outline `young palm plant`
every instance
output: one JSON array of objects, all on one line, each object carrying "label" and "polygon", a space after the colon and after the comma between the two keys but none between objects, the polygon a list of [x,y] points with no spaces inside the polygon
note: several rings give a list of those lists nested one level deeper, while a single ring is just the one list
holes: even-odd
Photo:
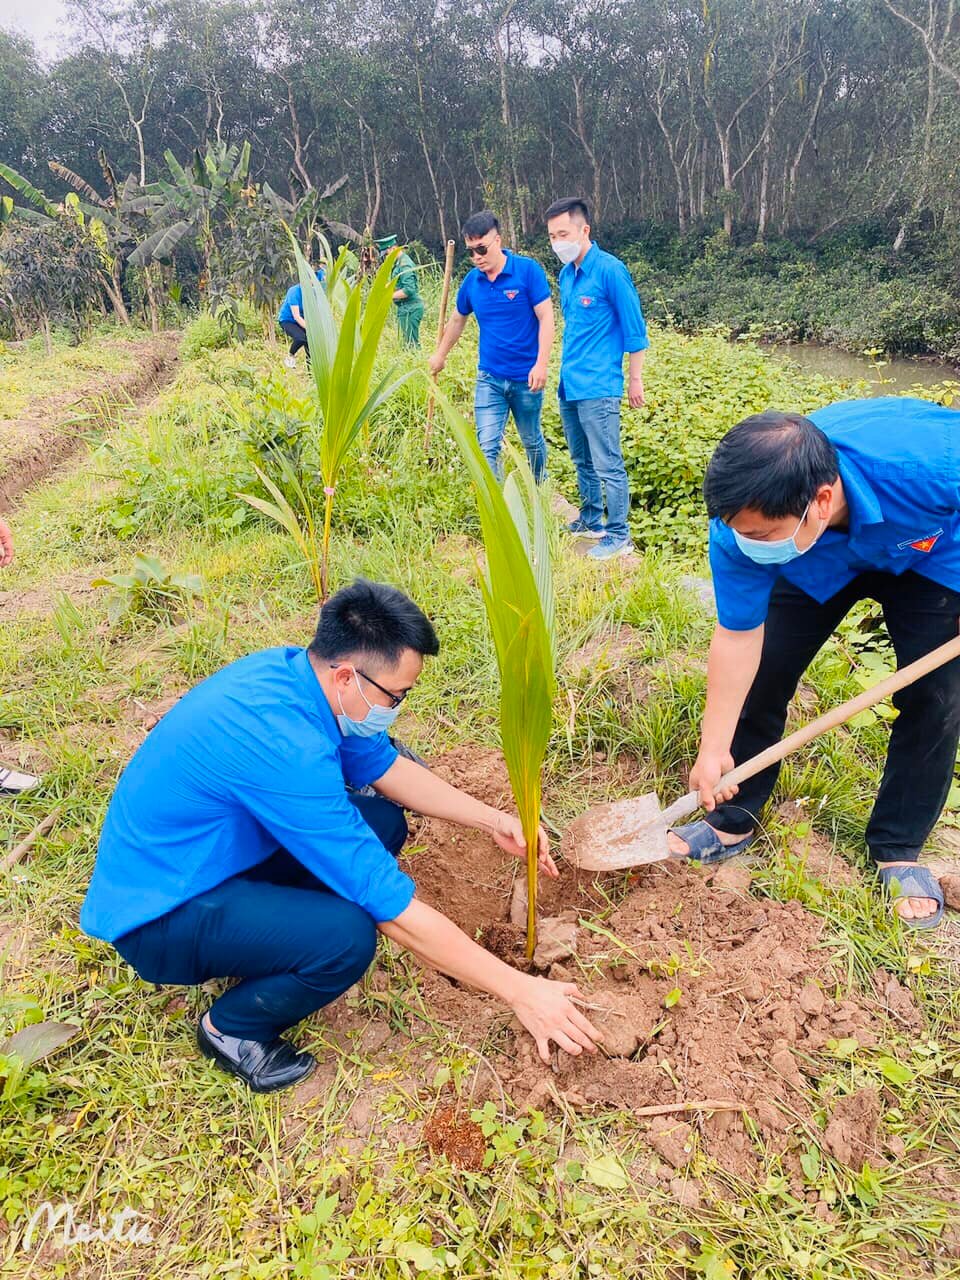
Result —
[{"label": "young palm plant", "polygon": [[[343,306],[335,308],[291,235],[297,261],[310,356],[310,369],[316,392],[319,421],[319,459],[324,498],[318,574],[316,570],[316,522],[308,486],[298,482],[294,490],[298,510],[280,501],[271,487],[274,503],[245,499],[290,531],[309,563],[321,604],[329,595],[329,561],[333,506],[338,483],[356,437],[413,371],[408,370],[398,375],[392,367],[374,383],[374,368],[378,347],[391,308],[393,255],[385,261],[371,285],[364,301],[364,282],[349,284],[336,271],[335,285]],[[283,476],[289,490],[291,475]]]},{"label": "young palm plant", "polygon": [[525,459],[510,450],[515,466],[501,487],[479,448],[473,429],[445,396],[437,394],[474,486],[486,556],[486,567],[478,576],[497,656],[500,679],[500,726],[502,747],[526,843],[527,877],[527,958],[532,958],[536,944],[536,912],[542,765],[552,729],[556,655],[552,566],[547,522],[541,494]]}]

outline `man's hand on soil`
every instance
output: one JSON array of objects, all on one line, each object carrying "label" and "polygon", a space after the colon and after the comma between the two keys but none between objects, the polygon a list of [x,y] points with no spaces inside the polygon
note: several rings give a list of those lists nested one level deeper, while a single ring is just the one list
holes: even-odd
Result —
[{"label": "man's hand on soil", "polygon": [[[511,855],[522,858],[526,858],[526,842],[524,838],[521,824],[518,818],[500,811],[497,815],[491,834],[497,846]],[[549,840],[545,830],[541,825],[538,829],[539,847],[538,864],[541,871],[553,878],[559,877],[559,871],[549,852]]]},{"label": "man's hand on soil", "polygon": [[597,1044],[602,1038],[602,1033],[578,1010],[571,997],[582,1000],[582,996],[575,984],[555,982],[544,978],[518,974],[524,980],[518,992],[509,1002],[517,1017],[536,1042],[539,1055],[544,1063],[550,1063],[550,1041],[571,1055],[577,1056],[584,1050],[595,1054]]}]

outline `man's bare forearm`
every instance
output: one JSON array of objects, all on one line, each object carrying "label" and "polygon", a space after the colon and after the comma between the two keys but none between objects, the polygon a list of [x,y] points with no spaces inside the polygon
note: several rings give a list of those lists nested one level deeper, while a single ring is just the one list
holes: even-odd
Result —
[{"label": "man's bare forearm", "polygon": [[475,988],[495,996],[508,1004],[512,1003],[525,976],[476,943],[447,917],[415,897],[406,910],[393,920],[378,925],[379,931],[402,947],[416,955],[426,965]]},{"label": "man's bare forearm", "polygon": [[436,354],[444,360],[454,345],[458,342],[464,331],[468,317],[462,316],[458,311],[447,322],[437,348]]},{"label": "man's bare forearm", "polygon": [[496,828],[499,811],[477,800],[449,784],[426,768],[404,757],[399,757],[389,770],[372,785],[379,794],[425,816],[453,822],[463,826],[491,832]]},{"label": "man's bare forearm", "polygon": [[718,624],[712,637],[708,659],[707,688],[701,739],[701,753],[722,754],[729,750],[739,716],[758,669],[762,650],[764,626],[743,632],[731,631]]}]

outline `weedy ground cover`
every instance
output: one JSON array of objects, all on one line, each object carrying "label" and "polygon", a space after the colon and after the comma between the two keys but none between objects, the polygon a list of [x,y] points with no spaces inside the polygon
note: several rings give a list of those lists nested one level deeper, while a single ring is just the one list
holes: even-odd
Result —
[{"label": "weedy ground cover", "polygon": [[[255,647],[307,641],[316,617],[313,584],[291,539],[236,496],[255,491],[267,426],[312,483],[319,465],[315,441],[295,430],[309,386],[301,373],[278,373],[277,346],[257,340],[196,356],[143,419],[111,428],[69,472],[30,495],[16,514],[19,555],[0,591],[0,754],[44,774],[44,790],[0,808],[0,838],[9,847],[58,804],[60,821],[4,883],[0,919],[0,1037],[50,1018],[79,1027],[72,1043],[0,1084],[0,1263],[14,1277],[214,1277],[238,1280],[445,1277],[862,1280],[957,1274],[960,1006],[951,946],[903,932],[864,875],[860,832],[883,758],[883,722],[845,728],[786,768],[756,861],[746,875],[649,872],[544,886],[544,911],[574,913],[576,950],[553,962],[590,992],[611,1037],[600,1060],[538,1068],[502,1009],[435,976],[385,945],[365,981],[298,1035],[322,1059],[319,1073],[295,1094],[256,1098],[197,1058],[192,1026],[210,993],[149,986],[76,924],[102,818],[115,776],[158,716],[194,681]],[[703,527],[694,498],[710,439],[743,413],[773,402],[803,408],[842,390],[782,373],[754,349],[657,330],[649,363],[649,410],[624,416],[634,481],[648,477],[636,523],[647,549],[639,563],[599,567],[566,553],[555,564],[558,697],[544,764],[543,814],[555,832],[589,803],[657,788],[666,801],[679,793],[695,750],[711,616],[683,578],[703,569]],[[397,583],[430,610],[442,642],[397,729],[447,775],[495,803],[509,794],[498,745],[498,669],[476,580],[480,527],[459,451],[439,422],[427,468],[421,454],[426,381],[411,378],[388,404],[338,489],[332,587],[359,573]],[[517,952],[510,896],[520,868],[476,835],[421,821],[405,856],[423,894],[507,956]],[[149,1220],[153,1243],[21,1249],[25,1219],[43,1201],[70,1201],[83,1222],[128,1205]],[[805,716],[855,692],[864,650],[886,660],[867,612],[818,658],[800,695]],[[153,557],[161,582],[191,575],[176,609],[110,608],[115,590],[90,583],[129,573],[139,554]],[[424,1140],[444,1108],[480,1132],[482,1155],[468,1169]],[[450,360],[447,391],[465,401],[475,355],[463,342]],[[744,1108],[644,1115],[641,1108],[714,1099]],[[571,468],[558,448],[549,465],[556,490],[574,496]]]}]

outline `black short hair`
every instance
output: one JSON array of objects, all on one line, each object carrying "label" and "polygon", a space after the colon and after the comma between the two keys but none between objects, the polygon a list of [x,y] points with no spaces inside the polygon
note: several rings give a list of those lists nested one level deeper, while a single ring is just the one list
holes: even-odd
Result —
[{"label": "black short hair", "polygon": [[822,485],[834,482],[838,476],[837,454],[832,443],[812,421],[800,414],[771,410],[746,418],[733,427],[718,444],[708,464],[703,489],[709,516],[728,520],[744,509],[757,510],[771,520],[791,515],[801,516]]},{"label": "black short hair", "polygon": [[584,197],[575,196],[561,198],[553,202],[545,212],[543,220],[547,221],[564,213],[581,215],[586,223],[590,223],[590,213],[588,203]]},{"label": "black short hair", "polygon": [[324,661],[336,661],[348,656],[368,655],[384,667],[395,667],[406,649],[411,649],[424,656],[435,656],[439,650],[439,642],[432,623],[412,600],[395,587],[358,578],[355,582],[335,593],[322,607],[315,635],[308,649]]},{"label": "black short hair", "polygon": [[496,216],[490,210],[486,209],[468,216],[462,227],[462,234],[464,238],[479,238],[494,230],[499,231],[500,225]]}]

